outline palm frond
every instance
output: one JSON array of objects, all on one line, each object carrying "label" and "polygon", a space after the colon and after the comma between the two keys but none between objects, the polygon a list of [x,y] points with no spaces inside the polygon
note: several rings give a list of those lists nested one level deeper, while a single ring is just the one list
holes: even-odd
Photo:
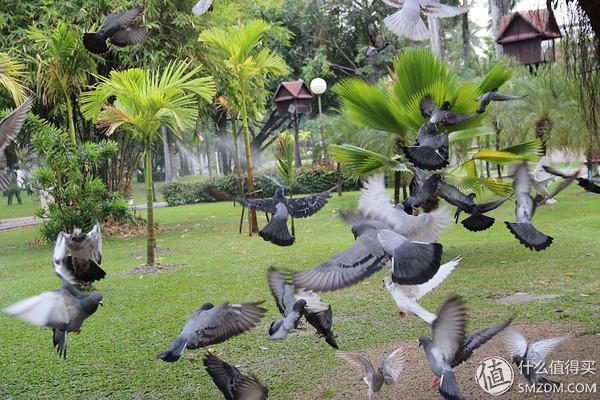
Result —
[{"label": "palm frond", "polygon": [[488,92],[494,89],[498,89],[509,80],[512,75],[512,72],[510,68],[497,62],[490,70],[481,83],[478,88],[478,95]]},{"label": "palm frond", "polygon": [[8,54],[0,52],[0,86],[4,87],[10,94],[14,102],[18,105],[22,104],[26,97],[25,93],[27,89],[22,83],[26,73],[25,66],[12,58]]},{"label": "palm frond", "polygon": [[543,156],[543,149],[541,139],[537,138],[530,141],[525,142],[512,146],[502,149],[501,151],[518,155],[526,156],[531,157],[530,160],[533,161],[537,160],[539,157]]},{"label": "palm frond", "polygon": [[461,130],[456,131],[449,133],[449,143],[468,140],[472,140],[478,137],[491,136],[496,134],[488,128],[484,127],[479,127],[477,128],[473,128]]},{"label": "palm frond", "polygon": [[349,171],[353,176],[358,177],[366,175],[378,169],[385,167],[395,170],[406,170],[406,166],[393,158],[355,146],[347,144],[341,145],[330,145],[328,150],[336,161],[343,165],[345,169]]}]

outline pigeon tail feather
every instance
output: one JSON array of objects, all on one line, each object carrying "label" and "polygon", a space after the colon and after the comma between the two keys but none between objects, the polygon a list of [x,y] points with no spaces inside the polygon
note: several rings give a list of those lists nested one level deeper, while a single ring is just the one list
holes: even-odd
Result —
[{"label": "pigeon tail feather", "polygon": [[166,351],[158,355],[156,358],[167,362],[174,362],[178,360],[185,349],[187,344],[187,340],[179,336],[170,346]]},{"label": "pigeon tail feather", "polygon": [[470,231],[475,232],[483,231],[489,228],[494,224],[495,220],[494,218],[485,215],[479,214],[474,214],[465,219],[461,222],[464,227]]},{"label": "pigeon tail feather", "polygon": [[553,241],[553,238],[544,234],[536,229],[531,223],[517,223],[505,222],[507,227],[519,241],[523,245],[531,250],[540,251],[545,249],[551,245]]},{"label": "pigeon tail feather", "polygon": [[332,347],[336,349],[340,349],[339,348],[336,341],[332,331],[329,329],[324,332],[325,334],[325,339],[328,344]]},{"label": "pigeon tail feather", "polygon": [[272,218],[270,222],[259,232],[259,236],[261,237],[266,241],[268,241],[280,246],[289,246],[294,243],[295,239],[290,233],[288,229],[286,219]]},{"label": "pigeon tail feather", "polygon": [[403,148],[406,156],[416,167],[427,170],[438,170],[444,168],[449,164],[448,160],[439,155],[433,147],[425,146],[411,146]]}]

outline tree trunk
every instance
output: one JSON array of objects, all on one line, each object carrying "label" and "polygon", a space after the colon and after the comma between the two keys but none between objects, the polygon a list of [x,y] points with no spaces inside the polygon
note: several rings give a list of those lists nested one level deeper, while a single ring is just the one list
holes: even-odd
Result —
[{"label": "tree trunk", "polygon": [[153,265],[155,262],[155,252],[156,242],[154,222],[153,203],[153,197],[152,160],[152,152],[150,140],[147,140],[145,146],[145,166],[144,170],[147,207],[147,265]]},{"label": "tree trunk", "polygon": [[[247,166],[248,184],[248,192],[251,193],[254,191],[254,182],[252,166],[252,156],[250,142],[250,135],[248,123],[248,116],[245,95],[244,93],[242,96],[242,112],[244,128],[244,135]],[[258,233],[258,226],[255,209],[250,208],[248,213],[249,223],[249,234]]]},{"label": "tree trunk", "polygon": [[300,115],[298,114],[294,114],[293,119],[294,117],[294,138],[295,160],[295,167],[297,168],[301,167],[302,163],[301,159],[300,146],[299,131]]},{"label": "tree trunk", "polygon": [[[463,55],[465,59],[465,64],[470,56],[471,50],[470,38],[469,21],[468,16],[469,18],[469,12],[467,12],[462,14],[462,29],[463,51]],[[468,4],[467,0],[463,0],[463,6],[466,6]]]},{"label": "tree trunk", "polygon": [[244,186],[243,182],[241,165],[239,153],[238,140],[238,133],[236,123],[236,119],[232,117],[232,130],[234,149],[235,171],[237,178],[240,192],[240,196],[244,197]]},{"label": "tree trunk", "polygon": [[71,141],[71,143],[75,146],[77,143],[76,138],[76,134],[74,122],[73,108],[71,99],[69,95],[68,94],[65,96],[66,100],[67,114],[68,120],[69,130]]},{"label": "tree trunk", "polygon": [[171,165],[171,158],[170,145],[168,135],[168,131],[166,126],[162,125],[160,129],[161,130],[161,134],[163,145],[164,160],[165,176],[165,182],[168,183],[172,181],[173,177]]},{"label": "tree trunk", "polygon": [[340,163],[337,163],[337,190],[338,196],[342,196],[343,188],[343,175],[342,168]]},{"label": "tree trunk", "polygon": [[[504,16],[510,12],[509,4],[509,0],[489,0],[489,10],[492,22],[492,36],[495,40],[495,35],[499,27]],[[496,58],[502,57],[503,51],[502,46],[494,41],[496,52]]]},{"label": "tree trunk", "polygon": [[436,55],[438,58],[443,59],[443,49],[440,34],[440,23],[438,19],[433,17],[428,17],[428,25],[430,32],[430,44],[432,53]]},{"label": "tree trunk", "polygon": [[400,195],[401,179],[402,179],[400,171],[395,171],[394,174],[394,204],[399,204],[400,200]]}]

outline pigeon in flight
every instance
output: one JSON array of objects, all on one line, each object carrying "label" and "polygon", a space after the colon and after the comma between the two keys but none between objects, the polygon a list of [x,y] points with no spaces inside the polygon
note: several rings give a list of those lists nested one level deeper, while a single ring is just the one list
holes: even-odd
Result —
[{"label": "pigeon in flight", "polygon": [[374,57],[375,56],[390,45],[390,43],[386,42],[383,45],[379,46],[370,45],[366,48],[365,52],[365,56],[368,58]]},{"label": "pigeon in flight", "polygon": [[436,319],[436,315],[423,308],[418,302],[422,297],[441,284],[458,265],[462,258],[458,257],[442,265],[441,265],[437,273],[428,281],[422,284],[416,285],[399,285],[394,283],[390,277],[384,277],[383,282],[385,287],[389,291],[399,310],[401,318],[408,314],[412,314],[418,316],[426,322],[430,324]]},{"label": "pigeon in flight", "polygon": [[485,112],[487,107],[491,101],[504,101],[519,100],[527,97],[526,95],[520,96],[514,96],[506,94],[499,93],[497,88],[495,88],[490,91],[483,94],[483,95],[476,98],[474,100],[480,103],[478,108],[476,112],[480,114]]},{"label": "pigeon in flight", "polygon": [[83,36],[83,43],[85,48],[92,53],[101,54],[108,51],[108,47],[106,41],[110,40],[111,44],[121,47],[142,43],[147,35],[147,30],[131,24],[132,20],[142,13],[143,9],[138,7],[124,11],[110,14],[104,20],[99,30],[95,32],[86,32]]},{"label": "pigeon in flight", "polygon": [[587,191],[592,193],[596,193],[600,194],[600,186],[595,184],[594,182],[590,180],[585,178],[577,177],[579,171],[571,175],[562,172],[554,168],[547,166],[543,166],[543,169],[547,172],[551,174],[568,180],[574,178],[576,180],[578,185],[583,188]]},{"label": "pigeon in flight", "polygon": [[533,172],[530,172],[531,183],[532,183],[537,193],[538,193],[547,198],[547,203],[551,204],[557,201],[552,198],[550,193],[548,190],[548,185],[553,182],[556,178],[555,176],[545,171],[544,167],[548,162],[547,156],[545,156],[540,158]]},{"label": "pigeon in flight", "polygon": [[457,297],[450,297],[441,308],[436,319],[432,322],[432,339],[423,336],[419,338],[419,345],[423,347],[432,371],[435,376],[439,379],[439,392],[446,400],[462,400],[463,397],[460,391],[456,377],[451,366],[453,362],[459,355],[465,343],[466,309],[462,300]]},{"label": "pigeon in flight", "polygon": [[422,182],[417,182],[417,185],[410,196],[405,199],[402,204],[404,209],[407,213],[413,215],[413,208],[418,208],[424,205],[436,191],[438,184],[441,180],[441,175],[435,173],[428,177],[423,179]]},{"label": "pigeon in flight", "polygon": [[440,170],[448,165],[448,132],[438,133],[436,124],[431,122],[425,122],[419,129],[414,146],[408,146],[403,148],[404,153],[408,160],[413,163],[416,167],[428,170]]},{"label": "pigeon in flight", "polygon": [[541,251],[550,246],[553,242],[553,238],[544,234],[536,229],[533,225],[532,219],[538,207],[543,204],[549,198],[553,198],[574,180],[575,176],[565,179],[554,191],[550,196],[545,198],[538,194],[534,199],[530,194],[531,182],[527,162],[523,161],[517,168],[514,175],[513,186],[516,199],[516,206],[515,213],[517,222],[505,222],[506,226],[523,245],[531,250]]},{"label": "pigeon in flight", "polygon": [[476,114],[464,115],[449,111],[451,105],[449,101],[445,101],[439,109],[430,95],[425,95],[419,104],[422,116],[430,123],[437,125],[440,124],[444,126],[451,126],[459,124],[477,116]]},{"label": "pigeon in flight", "polygon": [[559,344],[572,337],[567,335],[550,339],[541,340],[531,344],[527,341],[523,335],[514,329],[508,329],[504,335],[504,341],[505,347],[514,363],[519,367],[521,372],[530,384],[547,384],[556,385],[559,384],[542,376],[546,357],[554,351]]},{"label": "pigeon in flight", "polygon": [[417,216],[410,215],[404,211],[404,207],[401,205],[394,206],[391,202],[390,197],[385,188],[385,178],[384,174],[377,174],[368,178],[367,182],[363,182],[363,187],[359,200],[359,209],[366,218],[380,222],[388,227],[384,229],[390,229],[399,234],[413,241],[429,243],[436,242],[442,232],[448,225],[451,219],[448,207],[440,207],[428,213],[422,213]]},{"label": "pigeon in flight", "polygon": [[283,339],[288,336],[289,330],[297,328],[300,319],[305,312],[306,300],[295,296],[295,289],[291,283],[287,281],[282,273],[273,267],[270,267],[268,273],[268,281],[271,292],[276,301],[277,306],[283,318],[271,323],[269,330],[270,339]]},{"label": "pigeon in flight", "polygon": [[83,322],[97,311],[98,306],[102,305],[102,294],[96,290],[85,296],[60,276],[62,283],[61,288],[53,291],[48,291],[36,296],[30,297],[7,307],[3,311],[8,314],[16,316],[32,324],[52,328],[53,332],[53,345],[57,350],[59,356],[66,359],[67,349],[67,333],[72,332],[80,333]]},{"label": "pigeon in flight", "polygon": [[387,16],[383,21],[389,29],[398,36],[404,37],[416,41],[426,40],[430,38],[430,33],[421,16],[422,13],[429,17],[444,18],[458,15],[468,11],[468,7],[455,7],[443,4],[435,0],[382,0],[388,5],[395,8],[400,8],[400,10],[391,15]]},{"label": "pigeon in flight", "polygon": [[[21,105],[0,121],[0,153],[16,138],[22,128],[26,118],[26,114],[30,111],[33,99],[30,97],[25,100]],[[0,175],[0,191],[6,190],[13,184],[10,180],[5,178],[3,175]]]},{"label": "pigeon in flight", "polygon": [[359,354],[347,352],[337,351],[336,356],[343,359],[352,365],[364,368],[365,372],[363,379],[368,387],[368,399],[371,400],[374,396],[377,400],[383,398],[381,393],[384,383],[389,386],[394,386],[405,367],[406,359],[403,347],[399,347],[383,359],[376,371],[369,359]]},{"label": "pigeon in flight", "polygon": [[81,233],[81,229],[75,228],[72,234],[66,234],[64,231],[59,233],[54,250],[53,257],[53,263],[56,273],[60,275],[66,280],[71,283],[91,283],[104,278],[107,274],[99,265],[102,261],[102,238],[100,228],[97,222],[89,233]]},{"label": "pigeon in flight", "polygon": [[225,400],[266,400],[268,397],[268,389],[262,385],[258,379],[254,376],[245,376],[235,367],[225,362],[213,355],[207,353],[203,362],[206,370],[219,390],[223,393]]},{"label": "pigeon in flight", "polygon": [[199,0],[194,6],[192,9],[192,13],[195,15],[199,16],[205,14],[205,13],[213,10],[213,6],[212,1],[214,0]]},{"label": "pigeon in flight", "polygon": [[287,224],[288,216],[290,215],[295,218],[306,218],[316,213],[326,205],[332,193],[337,187],[334,187],[324,192],[300,198],[286,199],[282,188],[277,188],[272,199],[255,199],[233,198],[244,206],[250,208],[254,208],[272,214],[272,217],[268,224],[258,234],[265,240],[280,246],[289,246],[293,244],[295,239],[289,232]]},{"label": "pigeon in flight", "polygon": [[241,334],[257,325],[267,310],[258,306],[263,302],[239,304],[231,304],[225,302],[215,307],[210,303],[205,304],[191,315],[178,337],[169,347],[166,351],[158,355],[157,359],[169,362],[176,362],[186,348],[194,349],[223,342],[230,338]]},{"label": "pigeon in flight", "polygon": [[483,214],[497,208],[512,196],[507,196],[498,200],[490,202],[477,204],[474,202],[475,194],[473,193],[466,195],[454,186],[445,182],[439,182],[437,188],[439,193],[442,198],[452,205],[457,207],[455,215],[455,221],[457,224],[461,210],[471,215],[461,222],[464,227],[470,231],[475,232],[486,230],[494,224],[495,219]]}]

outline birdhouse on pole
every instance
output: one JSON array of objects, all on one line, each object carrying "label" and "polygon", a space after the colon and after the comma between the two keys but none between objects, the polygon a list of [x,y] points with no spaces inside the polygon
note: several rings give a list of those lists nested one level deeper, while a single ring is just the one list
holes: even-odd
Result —
[{"label": "birdhouse on pole", "polygon": [[302,79],[297,81],[283,82],[279,85],[274,95],[274,101],[277,105],[278,113],[283,116],[288,116],[291,118],[295,132],[294,136],[295,142],[295,167],[301,167],[301,160],[299,138],[299,126],[302,115],[311,112],[311,106],[313,94],[307,84]]}]

